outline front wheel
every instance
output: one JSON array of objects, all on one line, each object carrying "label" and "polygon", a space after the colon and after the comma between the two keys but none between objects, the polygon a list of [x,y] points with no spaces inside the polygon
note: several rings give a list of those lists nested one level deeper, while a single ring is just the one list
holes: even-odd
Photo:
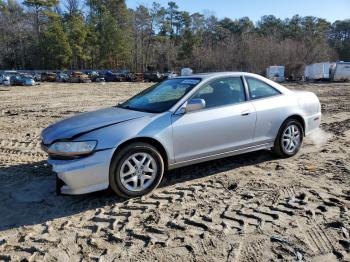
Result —
[{"label": "front wheel", "polygon": [[116,194],[122,197],[127,198],[138,197],[149,193],[159,185],[164,173],[164,162],[162,157],[156,148],[149,144],[138,142],[129,145],[122,149],[121,150],[112,161],[111,165],[109,179],[110,177],[110,185]]},{"label": "front wheel", "polygon": [[294,119],[287,119],[282,125],[276,138],[272,151],[278,155],[278,156],[286,158],[287,157],[291,157],[298,153],[301,147],[304,135],[302,126],[301,126],[300,122]]}]

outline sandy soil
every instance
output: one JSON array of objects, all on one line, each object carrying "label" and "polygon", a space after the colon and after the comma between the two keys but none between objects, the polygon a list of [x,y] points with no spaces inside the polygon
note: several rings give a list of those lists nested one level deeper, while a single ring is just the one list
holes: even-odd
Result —
[{"label": "sandy soil", "polygon": [[289,85],[290,88],[314,91],[322,101],[323,117],[322,129],[306,140],[299,155],[289,159],[278,159],[265,151],[247,154],[184,168],[169,173],[156,191],[146,198],[123,201],[108,191],[81,196],[56,196],[53,175],[45,162],[46,156],[40,149],[39,135],[43,128],[60,119],[82,112],[113,105],[142,90],[147,84],[115,83],[111,84],[44,84],[34,87],[0,87],[0,260],[63,261],[95,260],[108,261],[148,260],[173,261],[243,261],[294,260],[317,261],[350,261],[350,84],[327,84]]}]

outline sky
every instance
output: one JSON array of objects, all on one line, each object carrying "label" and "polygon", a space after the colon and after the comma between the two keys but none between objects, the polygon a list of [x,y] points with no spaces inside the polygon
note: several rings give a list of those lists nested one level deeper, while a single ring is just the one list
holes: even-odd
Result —
[{"label": "sky", "polygon": [[[228,17],[234,19],[247,16],[255,22],[260,19],[261,16],[271,14],[279,18],[289,18],[296,14],[303,16],[307,16],[309,15],[324,18],[331,22],[350,18],[350,0],[239,0],[175,0],[181,11],[187,11],[191,13],[197,12],[215,15],[220,18]],[[153,0],[126,0],[127,4],[129,8],[134,8],[141,4],[148,6],[152,5]],[[166,6],[169,0],[155,0],[163,6]]]}]

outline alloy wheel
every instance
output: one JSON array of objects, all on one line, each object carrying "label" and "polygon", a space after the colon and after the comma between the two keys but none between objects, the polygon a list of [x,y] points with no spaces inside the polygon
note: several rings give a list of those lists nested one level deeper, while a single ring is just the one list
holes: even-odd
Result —
[{"label": "alloy wheel", "polygon": [[123,163],[120,170],[120,180],[123,186],[128,190],[134,192],[141,191],[146,189],[151,186],[156,177],[157,171],[157,165],[155,160],[150,154],[143,152],[135,153],[126,159]]},{"label": "alloy wheel", "polygon": [[293,124],[291,124],[284,130],[282,138],[282,144],[284,151],[291,154],[292,153],[299,148],[301,141],[301,133],[300,129],[297,125]]}]

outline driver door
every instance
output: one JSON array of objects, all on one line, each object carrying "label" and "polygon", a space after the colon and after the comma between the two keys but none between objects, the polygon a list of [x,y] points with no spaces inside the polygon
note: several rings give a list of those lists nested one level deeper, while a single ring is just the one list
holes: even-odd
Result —
[{"label": "driver door", "polygon": [[229,77],[214,80],[200,88],[192,98],[205,100],[206,106],[202,109],[182,114],[174,114],[172,118],[173,138],[175,162],[183,162],[207,157],[213,155],[241,149],[252,145],[256,118],[256,113],[254,108],[250,102],[246,100],[245,89],[241,77]]}]

